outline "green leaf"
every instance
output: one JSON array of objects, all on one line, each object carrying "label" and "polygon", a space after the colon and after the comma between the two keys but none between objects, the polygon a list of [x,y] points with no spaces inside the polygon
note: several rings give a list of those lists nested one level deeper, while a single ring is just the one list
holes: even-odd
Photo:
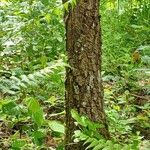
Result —
[{"label": "green leaf", "polygon": [[92,148],[92,147],[96,147],[99,143],[95,138],[90,145],[86,148],[86,150]]},{"label": "green leaf", "polygon": [[41,1],[45,6],[49,5],[49,0],[43,0]]},{"label": "green leaf", "polygon": [[2,103],[2,112],[6,114],[13,115],[17,115],[21,114],[21,110],[20,109],[18,105],[17,107],[17,104],[15,102],[11,101],[4,101],[6,102]]},{"label": "green leaf", "polygon": [[40,110],[37,112],[32,114],[32,117],[34,121],[38,126],[39,127],[41,127],[44,121],[43,112],[44,111]]},{"label": "green leaf", "polygon": [[100,142],[99,143],[99,144],[92,149],[95,150],[99,150],[103,148],[104,148],[105,144],[106,143]]},{"label": "green leaf", "polygon": [[30,83],[30,81],[26,75],[21,75],[22,82],[23,81],[27,83]]},{"label": "green leaf", "polygon": [[89,130],[95,131],[99,128],[104,128],[104,125],[103,125],[99,123],[92,122],[91,120],[87,119],[85,120]]},{"label": "green leaf", "polygon": [[38,139],[40,139],[44,137],[45,135],[43,132],[39,131],[35,131],[34,133],[33,131],[33,136]]},{"label": "green leaf", "polygon": [[86,121],[85,123],[86,118],[82,116],[81,118],[77,111],[72,109],[71,112],[72,117],[77,121],[77,123],[85,127],[87,127]]},{"label": "green leaf", "polygon": [[72,0],[72,2],[75,6],[77,3],[76,1],[78,0]]},{"label": "green leaf", "polygon": [[28,104],[28,108],[31,113],[35,113],[39,111],[40,110],[41,110],[40,106],[38,101],[33,98],[29,98],[26,100]]},{"label": "green leaf", "polygon": [[84,145],[88,143],[90,143],[96,139],[94,138],[88,138],[84,143]]},{"label": "green leaf", "polygon": [[48,102],[52,105],[54,106],[56,104],[56,100],[57,100],[55,96],[51,96],[48,100],[47,102]]},{"label": "green leaf", "polygon": [[113,150],[112,147],[108,146],[107,146],[102,149],[103,150]]},{"label": "green leaf", "polygon": [[44,134],[43,132],[38,130],[38,131],[33,132],[32,134],[34,141],[37,145],[42,145],[43,144],[43,140],[46,135],[45,136],[45,132]]},{"label": "green leaf", "polygon": [[49,126],[51,129],[52,130],[56,132],[58,132],[64,134],[65,133],[65,129],[64,125],[57,121],[49,121]]},{"label": "green leaf", "polygon": [[105,144],[105,145],[112,146],[113,146],[114,143],[110,140],[107,140]]},{"label": "green leaf", "polygon": [[32,98],[29,98],[26,100],[28,104],[28,109],[31,116],[34,121],[38,126],[38,127],[42,126],[42,125],[44,121],[44,116],[43,111],[39,104],[39,103],[36,99]]},{"label": "green leaf", "polygon": [[65,10],[68,11],[68,7],[69,3],[67,2],[63,4]]},{"label": "green leaf", "polygon": [[58,145],[59,146],[55,149],[58,150],[65,150],[64,147],[64,146],[65,145],[62,144]]},{"label": "green leaf", "polygon": [[81,141],[84,141],[88,139],[89,137],[85,134],[80,131],[81,130],[76,130],[75,132],[74,130],[74,135],[78,141],[79,138]]},{"label": "green leaf", "polygon": [[15,107],[16,107],[16,106],[15,102],[11,101],[4,101],[6,102],[2,104],[2,109],[3,113],[10,113],[11,110]]},{"label": "green leaf", "polygon": [[121,149],[124,150],[131,150],[130,145],[126,145]]},{"label": "green leaf", "polygon": [[94,150],[100,150],[105,146],[103,145],[99,145],[101,144],[97,145],[97,146],[92,149]]},{"label": "green leaf", "polygon": [[17,139],[13,141],[12,146],[13,149],[19,149],[23,148],[24,145],[25,147],[26,141],[21,139]]}]

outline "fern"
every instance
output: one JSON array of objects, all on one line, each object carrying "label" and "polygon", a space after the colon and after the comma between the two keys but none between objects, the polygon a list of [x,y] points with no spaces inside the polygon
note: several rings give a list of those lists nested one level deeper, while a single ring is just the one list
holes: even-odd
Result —
[{"label": "fern", "polygon": [[45,78],[54,73],[54,71],[60,68],[60,67],[63,68],[68,65],[66,64],[61,60],[58,60],[57,62],[50,66],[46,67],[43,69],[39,70],[27,75],[24,74],[19,77],[13,76],[9,77],[11,78],[7,78],[4,76],[2,76],[0,80],[0,91],[1,89],[2,93],[15,94],[19,92],[24,89],[26,89],[30,87],[34,87],[38,86],[41,82],[42,80],[43,82]]},{"label": "fern", "polygon": [[106,139],[101,137],[101,138],[98,139],[92,136],[90,136],[84,133],[84,129],[83,131],[77,130],[74,135],[76,139],[74,140],[77,141],[82,141],[84,142],[83,145],[87,145],[86,150],[90,149],[95,150],[139,150],[139,143],[135,144],[136,143],[128,144],[122,144],[115,142],[117,141],[110,140],[106,140]]},{"label": "fern", "polygon": [[[90,149],[97,150],[139,150],[139,143],[138,138],[137,140],[135,136],[135,140],[132,140],[132,142],[128,144],[121,143],[121,144],[114,140],[113,139],[109,140],[105,139],[103,136],[99,135],[97,130],[98,128],[97,123],[90,121],[89,120],[87,117],[81,116],[74,110],[72,110],[72,117],[76,120],[78,124],[82,126],[82,130],[77,130],[74,132],[75,142],[82,141],[84,146],[85,145],[87,146],[86,149],[86,150]],[[96,127],[93,131],[92,127],[95,123],[95,125],[97,128]],[[91,126],[88,125],[91,123]],[[84,123],[83,125],[83,121],[84,119]]]}]

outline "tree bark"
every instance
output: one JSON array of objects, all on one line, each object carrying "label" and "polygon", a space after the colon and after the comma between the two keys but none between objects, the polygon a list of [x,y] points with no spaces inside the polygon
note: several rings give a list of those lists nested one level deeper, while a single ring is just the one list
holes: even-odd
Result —
[{"label": "tree bark", "polygon": [[[66,127],[65,146],[65,150],[86,150],[82,145],[73,143],[73,137],[72,139],[73,134],[77,127],[74,125],[74,121],[71,116],[71,109],[77,110],[80,114],[88,116],[92,121],[103,123],[105,127],[101,132],[105,137],[109,136],[103,105],[103,90],[101,78],[101,36],[99,8],[99,0],[77,0],[77,4],[74,8],[70,8],[69,11],[65,13],[65,17],[66,37],[66,45],[68,60],[68,62],[71,67],[66,69],[66,80],[65,85],[66,91],[65,96],[66,118]],[[66,2],[66,0],[63,1]]]}]

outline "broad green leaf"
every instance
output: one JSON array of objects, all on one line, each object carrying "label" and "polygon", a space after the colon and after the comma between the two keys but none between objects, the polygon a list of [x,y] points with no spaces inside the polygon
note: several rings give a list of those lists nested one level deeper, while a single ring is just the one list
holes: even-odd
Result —
[{"label": "broad green leaf", "polygon": [[49,121],[49,126],[51,129],[52,130],[56,132],[63,133],[64,135],[65,131],[65,128],[63,124],[57,121]]},{"label": "broad green leaf", "polygon": [[115,150],[121,150],[122,149],[121,145],[118,144],[114,144],[113,147]]},{"label": "broad green leaf", "polygon": [[23,148],[24,145],[25,147],[26,141],[21,139],[17,139],[13,141],[12,146],[13,149],[19,149]]},{"label": "broad green leaf", "polygon": [[42,108],[40,106],[38,101],[33,98],[29,98],[28,100],[27,98],[28,108],[28,109],[32,118],[34,121],[39,127],[43,124],[44,120],[44,116]]},{"label": "broad green leaf", "polygon": [[43,140],[46,135],[45,134],[45,133],[39,130],[32,133],[32,135],[33,139],[37,146],[38,144],[39,146],[43,144]]},{"label": "broad green leaf", "polygon": [[32,114],[32,117],[34,121],[39,127],[42,126],[43,122],[44,122],[43,111],[41,110],[38,111]]},{"label": "broad green leaf", "polygon": [[2,104],[2,109],[3,113],[11,115],[19,115],[21,112],[19,108],[15,102],[11,101],[8,101]]},{"label": "broad green leaf", "polygon": [[40,110],[41,109],[38,101],[33,98],[28,98],[27,100],[29,112],[30,110],[33,114],[34,113]]},{"label": "broad green leaf", "polygon": [[43,132],[39,131],[35,131],[34,133],[33,131],[33,136],[38,139],[40,139],[44,137],[45,135]]}]

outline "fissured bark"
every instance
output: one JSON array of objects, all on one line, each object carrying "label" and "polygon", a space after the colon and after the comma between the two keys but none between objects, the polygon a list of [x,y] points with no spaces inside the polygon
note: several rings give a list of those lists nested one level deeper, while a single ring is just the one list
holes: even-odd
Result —
[{"label": "fissured bark", "polygon": [[[72,5],[67,13],[66,10],[64,19],[66,30],[66,46],[69,66],[71,67],[66,69],[66,80],[65,84],[66,92],[65,96],[66,118],[66,127],[65,146],[65,150],[85,150],[81,143],[75,144],[72,137],[74,132],[76,129],[73,118],[71,116],[71,109],[77,110],[81,115],[85,115],[89,117],[93,121],[95,121],[104,124],[105,128],[100,131],[106,138],[109,137],[109,132],[108,134],[106,119],[103,106],[103,90],[101,78],[101,32],[100,25],[99,4],[99,0],[77,0],[77,4],[72,9]],[[65,3],[67,0],[62,1]]]}]

